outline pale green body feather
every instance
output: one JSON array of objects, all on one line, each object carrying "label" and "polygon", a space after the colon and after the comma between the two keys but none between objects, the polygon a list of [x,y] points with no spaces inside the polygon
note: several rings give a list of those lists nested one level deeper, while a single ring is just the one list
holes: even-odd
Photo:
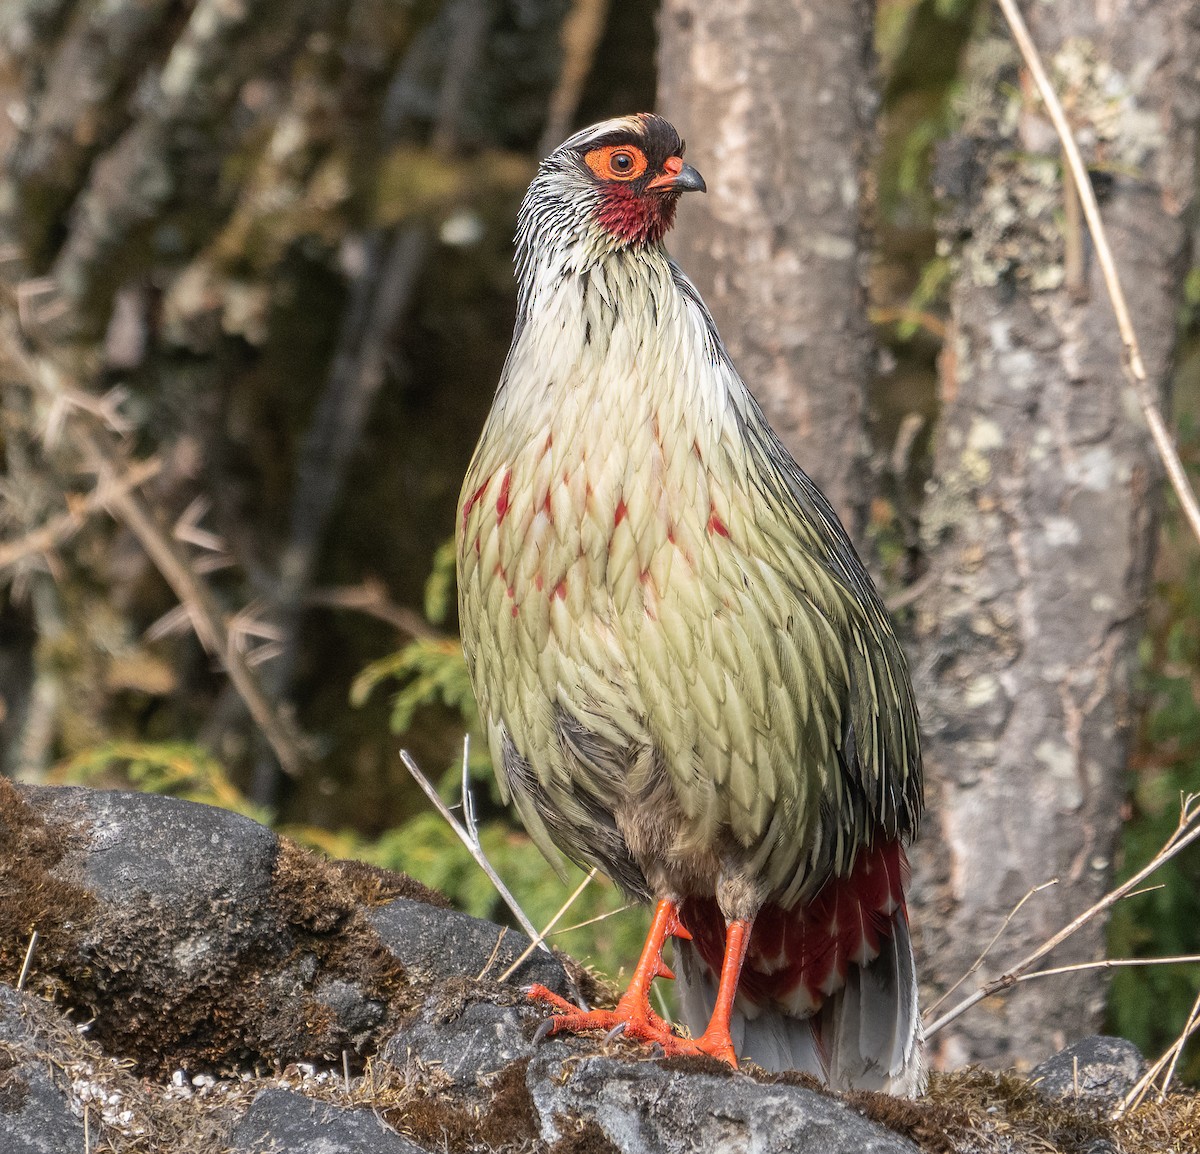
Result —
[{"label": "pale green body feather", "polygon": [[463,640],[497,772],[539,846],[600,867],[638,893],[627,865],[613,859],[626,850],[646,880],[644,896],[716,891],[725,907],[804,899],[830,873],[846,873],[860,843],[911,833],[921,806],[916,719],[904,660],[876,595],[831,512],[779,446],[724,353],[703,305],[660,247],[593,253],[579,247],[558,249],[555,260],[526,271],[525,314],[464,488],[457,531]]}]

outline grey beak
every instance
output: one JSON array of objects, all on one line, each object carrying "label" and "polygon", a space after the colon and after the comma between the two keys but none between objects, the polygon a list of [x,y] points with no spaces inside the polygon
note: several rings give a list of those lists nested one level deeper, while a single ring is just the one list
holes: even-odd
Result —
[{"label": "grey beak", "polygon": [[[677,193],[688,191],[706,191],[706,184],[700,173],[690,165],[683,163],[677,172],[672,173],[669,168],[649,182],[647,189],[664,190]],[[679,163],[679,158],[674,158],[675,162]]]},{"label": "grey beak", "polygon": [[706,192],[706,184],[701,174],[692,166],[686,163],[672,182],[671,187],[680,192],[693,191]]}]

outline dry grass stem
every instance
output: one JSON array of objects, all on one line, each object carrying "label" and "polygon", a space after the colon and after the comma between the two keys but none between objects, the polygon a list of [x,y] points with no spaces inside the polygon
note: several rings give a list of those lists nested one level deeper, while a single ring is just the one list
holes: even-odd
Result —
[{"label": "dry grass stem", "polygon": [[1019,50],[1040,94],[1061,143],[1069,171],[1072,176],[1116,319],[1125,354],[1123,368],[1132,385],[1148,425],[1158,453],[1195,537],[1200,541],[1200,507],[1149,383],[1135,332],[1090,178],[1060,102],[1051,84],[1034,43],[1015,0],[997,0]]},{"label": "dry grass stem", "polygon": [[559,936],[609,919],[627,911],[638,907],[638,903],[626,903],[618,908],[568,926],[555,929],[552,933],[545,936]]},{"label": "dry grass stem", "polygon": [[500,977],[500,981],[506,981],[521,965],[538,946],[543,946],[545,939],[597,875],[599,869],[593,868],[560,907],[540,933],[531,941],[529,945]]},{"label": "dry grass stem", "polygon": [[1015,916],[1029,899],[1036,894],[1057,884],[1059,879],[1055,878],[1030,888],[1022,898],[1011,909],[1001,925],[975,961],[963,975],[931,1006],[926,1009],[925,1015],[930,1016],[970,977],[979,970],[987,956],[1007,929]]},{"label": "dry grass stem", "polygon": [[984,999],[1013,986],[1044,958],[1086,924],[1132,893],[1149,876],[1187,847],[1200,839],[1200,794],[1192,794],[1183,799],[1177,828],[1151,861],[1128,880],[1109,892],[1092,906],[1018,962],[1007,972],[980,987],[926,1028],[926,1037],[934,1035]]},{"label": "dry grass stem", "polygon": [[470,779],[469,757],[470,751],[470,733],[466,732],[463,739],[462,770],[461,802],[465,826],[474,844],[479,845],[480,841],[477,825],[474,797]]},{"label": "dry grass stem", "polygon": [[1200,1027],[1200,993],[1198,993],[1184,1028],[1170,1048],[1148,1069],[1113,1112],[1113,1116],[1118,1119],[1139,1105],[1164,1069],[1167,1071],[1157,1097],[1158,1103],[1164,1100],[1179,1057],[1189,1039]]},{"label": "dry grass stem", "polygon": [[481,970],[476,976],[476,980],[481,980],[488,974],[499,955],[501,946],[508,932],[508,927],[501,927],[489,956]]},{"label": "dry grass stem", "polygon": [[23,990],[30,970],[34,953],[39,937],[39,931],[35,928],[31,934],[20,972],[16,987],[17,991]]},{"label": "dry grass stem", "polygon": [[1181,1033],[1170,1049],[1171,1058],[1156,1100],[1161,1103],[1165,1100],[1168,1091],[1179,1059],[1188,1040],[1200,1025],[1200,992],[1198,992],[1187,1021]]}]

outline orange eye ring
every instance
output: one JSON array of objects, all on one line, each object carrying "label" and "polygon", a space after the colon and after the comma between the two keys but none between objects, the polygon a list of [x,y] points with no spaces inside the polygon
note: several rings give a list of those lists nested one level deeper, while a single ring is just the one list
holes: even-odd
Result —
[{"label": "orange eye ring", "polygon": [[601,179],[627,182],[635,180],[646,172],[647,161],[643,152],[634,145],[613,145],[596,148],[590,151],[584,157],[585,162],[593,173]]}]

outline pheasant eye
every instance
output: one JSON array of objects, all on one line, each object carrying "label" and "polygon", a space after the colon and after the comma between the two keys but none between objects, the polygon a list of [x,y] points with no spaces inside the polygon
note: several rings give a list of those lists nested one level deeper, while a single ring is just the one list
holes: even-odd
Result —
[{"label": "pheasant eye", "polygon": [[589,152],[583,157],[590,170],[598,177],[605,180],[631,181],[636,179],[646,171],[647,161],[642,151],[636,147],[631,145],[597,147]]}]

